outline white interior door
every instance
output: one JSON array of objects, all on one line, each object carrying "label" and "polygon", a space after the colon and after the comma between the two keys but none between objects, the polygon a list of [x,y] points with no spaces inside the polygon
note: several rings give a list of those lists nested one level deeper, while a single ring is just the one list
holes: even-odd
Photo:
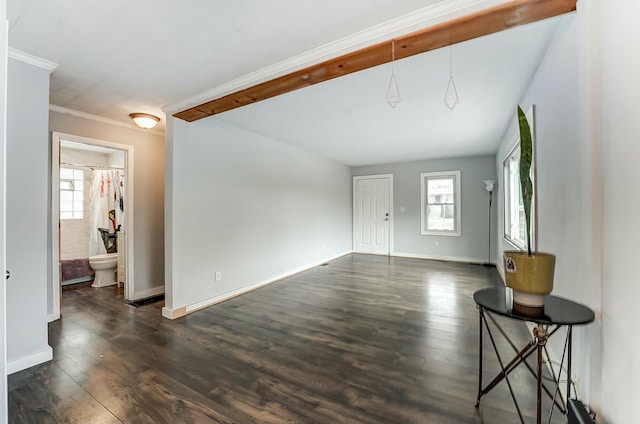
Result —
[{"label": "white interior door", "polygon": [[354,251],[361,253],[383,254],[387,256],[390,252],[391,226],[392,175],[377,175],[379,176],[354,177]]}]

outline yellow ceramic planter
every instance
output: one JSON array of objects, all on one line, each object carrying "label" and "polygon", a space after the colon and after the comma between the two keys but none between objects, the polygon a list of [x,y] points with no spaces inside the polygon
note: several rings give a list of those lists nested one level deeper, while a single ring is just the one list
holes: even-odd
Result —
[{"label": "yellow ceramic planter", "polygon": [[527,252],[515,251],[504,251],[503,256],[506,281],[506,285],[514,290],[514,302],[528,306],[540,307],[544,305],[544,295],[551,293],[553,287],[553,283],[555,263],[555,255],[539,252],[534,252],[530,257]]}]

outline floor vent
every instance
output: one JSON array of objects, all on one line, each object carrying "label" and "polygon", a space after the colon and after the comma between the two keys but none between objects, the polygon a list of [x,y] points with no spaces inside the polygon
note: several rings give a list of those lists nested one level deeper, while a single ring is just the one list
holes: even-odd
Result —
[{"label": "floor vent", "polygon": [[127,303],[129,306],[138,307],[144,306],[162,301],[164,301],[165,297],[163,293],[162,295],[155,296],[135,301],[129,302]]}]

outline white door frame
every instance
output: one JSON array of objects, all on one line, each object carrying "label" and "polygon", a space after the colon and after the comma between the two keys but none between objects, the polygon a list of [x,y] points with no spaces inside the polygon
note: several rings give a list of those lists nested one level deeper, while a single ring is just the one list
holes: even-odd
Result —
[{"label": "white door frame", "polygon": [[352,250],[356,253],[356,218],[357,192],[356,185],[358,180],[377,179],[383,179],[385,178],[389,180],[389,250],[388,255],[391,255],[394,251],[394,218],[393,213],[394,209],[393,190],[393,174],[376,174],[378,175],[355,176],[353,178],[353,187],[352,226]]},{"label": "white door frame", "polygon": [[52,174],[51,178],[52,220],[52,282],[53,304],[52,313],[49,317],[49,321],[60,319],[60,293],[61,289],[59,268],[60,256],[60,250],[59,246],[60,238],[59,187],[60,163],[60,141],[64,140],[121,150],[125,152],[125,177],[126,181],[125,200],[126,209],[125,218],[126,244],[126,269],[125,300],[134,300],[134,263],[133,259],[134,245],[134,204],[133,200],[134,186],[134,146],[57,132],[52,132]]}]

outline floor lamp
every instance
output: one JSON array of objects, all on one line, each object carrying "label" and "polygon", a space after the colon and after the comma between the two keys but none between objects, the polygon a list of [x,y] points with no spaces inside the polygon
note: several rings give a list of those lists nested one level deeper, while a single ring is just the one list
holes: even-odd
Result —
[{"label": "floor lamp", "polygon": [[484,180],[485,185],[485,189],[486,189],[489,195],[488,218],[488,248],[489,246],[488,253],[488,261],[482,265],[487,267],[491,267],[496,266],[491,263],[491,216],[492,196],[494,185],[496,181],[494,180]]}]

